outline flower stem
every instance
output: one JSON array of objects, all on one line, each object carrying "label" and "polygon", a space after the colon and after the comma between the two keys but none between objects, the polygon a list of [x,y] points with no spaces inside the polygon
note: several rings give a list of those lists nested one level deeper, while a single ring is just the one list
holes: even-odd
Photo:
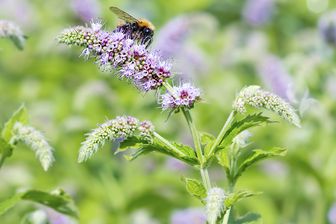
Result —
[{"label": "flower stem", "polygon": [[0,168],[1,168],[6,158],[6,156],[2,155],[1,154],[0,163]]},{"label": "flower stem", "polygon": [[[210,179],[208,172],[206,168],[204,168],[205,159],[202,150],[200,138],[196,127],[195,123],[194,123],[189,110],[182,108],[182,111],[187,122],[191,133],[193,138],[195,150],[200,164],[200,172],[202,179],[202,181],[207,191],[211,188],[211,184]],[[172,95],[172,96],[176,97],[176,94],[174,90],[170,85],[169,83],[165,82],[164,81],[163,85]]]},{"label": "flower stem", "polygon": [[226,121],[220,132],[217,137],[214,143],[209,151],[209,154],[207,155],[212,155],[212,153],[213,153],[215,149],[221,141],[224,136],[228,126],[232,121],[234,117],[235,113],[236,112],[232,111]]},{"label": "flower stem", "polygon": [[192,135],[196,152],[198,158],[200,163],[200,171],[203,183],[206,189],[208,190],[211,188],[211,184],[208,172],[206,168],[204,168],[205,159],[202,151],[200,138],[194,122],[193,121],[189,110],[182,109],[182,111],[187,122]]},{"label": "flower stem", "polygon": [[222,224],[228,224],[230,214],[231,208],[232,207],[228,208],[224,216]]}]

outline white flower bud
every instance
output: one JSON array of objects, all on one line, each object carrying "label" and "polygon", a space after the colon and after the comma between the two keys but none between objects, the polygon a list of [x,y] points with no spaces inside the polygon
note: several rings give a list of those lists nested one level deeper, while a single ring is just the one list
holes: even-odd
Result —
[{"label": "white flower bud", "polygon": [[214,187],[209,190],[208,193],[206,200],[206,207],[207,219],[209,223],[210,224],[216,224],[217,219],[219,218],[224,209],[224,203],[225,195],[224,190],[220,188]]}]

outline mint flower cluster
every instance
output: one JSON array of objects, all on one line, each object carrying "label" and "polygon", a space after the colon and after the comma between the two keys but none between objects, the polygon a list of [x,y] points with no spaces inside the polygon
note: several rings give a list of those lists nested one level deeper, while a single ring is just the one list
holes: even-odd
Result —
[{"label": "mint flower cluster", "polygon": [[150,142],[152,138],[152,134],[154,131],[154,127],[150,121],[144,121],[140,122],[138,119],[131,116],[119,116],[114,119],[109,120],[98,127],[88,134],[86,140],[82,144],[79,154],[78,161],[81,162],[85,161],[88,159],[94,154],[104,145],[106,141],[121,142],[128,138],[133,137],[137,137],[145,141]]},{"label": "mint flower cluster", "polygon": [[290,104],[288,103],[280,97],[270,92],[262,90],[259,86],[253,85],[254,86],[249,86],[242,89],[235,100],[233,104],[233,109],[237,112],[241,113],[245,113],[247,105],[257,108],[263,108],[272,111],[276,113],[284,119],[288,121],[294,125],[300,128],[300,119]]},{"label": "mint flower cluster", "polygon": [[139,44],[134,40],[128,38],[128,36],[119,29],[109,32],[102,30],[102,27],[100,23],[92,23],[90,27],[83,27],[79,26],[65,30],[58,38],[58,42],[70,45],[77,45],[85,48],[81,54],[87,58],[92,55],[102,70],[110,71],[113,69],[118,69],[120,78],[124,78],[128,80],[141,90],[145,92],[158,89],[167,78],[171,77],[170,64],[162,60],[156,53],[152,53],[147,50],[145,45]]},{"label": "mint flower cluster", "polygon": [[[167,84],[167,80],[172,77],[171,68],[171,64],[161,58],[157,52],[150,52],[145,45],[139,44],[136,40],[130,39],[126,31],[118,28],[110,32],[103,30],[100,22],[92,22],[90,27],[77,26],[72,28],[65,29],[57,38],[59,42],[71,46],[73,45],[83,47],[82,56],[87,59],[93,57],[100,68],[104,71],[108,71],[117,70],[119,78],[125,79],[129,81],[142,91],[147,92],[151,90],[159,90],[163,85]],[[168,93],[161,95],[160,101],[163,110],[171,109],[172,110],[182,107],[192,108],[195,102],[199,101],[200,97],[200,90],[187,83],[178,87],[172,87]]]},{"label": "mint flower cluster", "polygon": [[[199,89],[194,87],[190,84],[189,83],[185,83],[178,87],[172,87],[172,91],[164,94],[161,97],[161,106],[163,110],[172,109],[178,109],[182,107],[189,108],[187,109],[193,108],[195,102],[199,101],[201,99],[200,96],[200,91]],[[170,93],[173,92],[174,94]]]}]

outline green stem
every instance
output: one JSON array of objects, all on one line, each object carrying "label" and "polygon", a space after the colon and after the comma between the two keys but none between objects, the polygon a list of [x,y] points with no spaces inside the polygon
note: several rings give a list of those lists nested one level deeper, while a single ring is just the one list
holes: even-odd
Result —
[{"label": "green stem", "polygon": [[220,132],[217,137],[214,143],[209,151],[209,154],[207,155],[212,155],[212,154],[217,146],[219,145],[222,140],[224,136],[228,126],[232,121],[234,117],[235,113],[236,112],[232,111],[226,121]]},{"label": "green stem", "polygon": [[[195,124],[193,121],[189,110],[182,108],[182,111],[187,122],[191,133],[192,135],[196,153],[198,159],[200,164],[200,172],[202,179],[202,181],[206,189],[209,190],[211,187],[210,177],[206,168],[204,168],[205,159],[202,150],[200,138]],[[176,98],[177,98],[176,94],[174,90],[169,84],[170,83],[165,82],[163,84],[168,91]]]},{"label": "green stem", "polygon": [[199,157],[201,168],[203,168],[204,159],[203,156],[199,135],[194,122],[193,121],[191,116],[190,111],[183,108],[182,111],[185,117],[192,135],[194,142],[196,152],[198,159]]},{"label": "green stem", "polygon": [[6,158],[6,156],[2,155],[1,154],[0,163],[0,168],[1,168]]},{"label": "green stem", "polygon": [[174,152],[182,156],[186,156],[185,154],[173,145],[166,139],[157,133],[155,132],[152,134],[160,141],[164,144]]},{"label": "green stem", "polygon": [[223,220],[222,224],[228,224],[230,214],[231,208],[232,207],[228,208],[223,218]]}]

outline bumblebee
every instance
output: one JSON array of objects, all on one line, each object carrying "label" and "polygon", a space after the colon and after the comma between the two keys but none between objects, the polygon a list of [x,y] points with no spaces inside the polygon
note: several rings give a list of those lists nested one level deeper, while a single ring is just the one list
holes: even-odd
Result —
[{"label": "bumblebee", "polygon": [[129,35],[129,38],[139,41],[142,44],[146,45],[147,48],[151,43],[152,42],[155,28],[153,24],[149,21],[145,19],[137,19],[117,7],[111,6],[109,9],[115,14],[117,15],[119,19],[120,19],[126,22],[125,23],[121,25],[118,26],[119,30],[127,35]]}]

